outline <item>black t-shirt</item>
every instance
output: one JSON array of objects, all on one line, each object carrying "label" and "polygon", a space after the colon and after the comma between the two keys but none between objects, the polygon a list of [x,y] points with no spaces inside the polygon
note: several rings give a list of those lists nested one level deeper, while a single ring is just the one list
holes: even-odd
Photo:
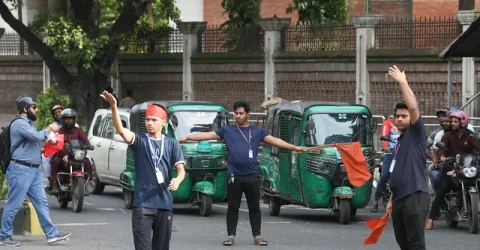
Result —
[{"label": "black t-shirt", "polygon": [[428,193],[428,188],[426,180],[426,154],[427,142],[425,139],[425,133],[426,135],[423,118],[422,120],[421,116],[415,124],[411,124],[404,134],[399,137],[396,151],[394,156],[395,164],[390,176],[390,185],[393,195],[392,201],[395,201],[403,198],[418,191]]}]

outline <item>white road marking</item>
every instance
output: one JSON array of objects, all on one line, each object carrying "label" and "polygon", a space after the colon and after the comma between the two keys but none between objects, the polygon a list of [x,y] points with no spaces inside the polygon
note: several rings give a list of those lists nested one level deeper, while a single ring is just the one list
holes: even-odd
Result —
[{"label": "white road marking", "polygon": [[86,205],[94,206],[95,204],[84,202],[85,206]]},{"label": "white road marking", "polygon": [[119,210],[123,213],[125,214],[127,212],[123,209],[119,208],[118,210]]},{"label": "white road marking", "polygon": [[[216,204],[212,204],[212,206],[219,207],[223,208],[228,209],[228,206],[220,205]],[[246,209],[241,209],[240,207],[239,211],[248,212],[250,212]]]},{"label": "white road marking", "polygon": [[99,226],[108,225],[112,223],[65,223],[63,224],[56,224],[54,225],[61,226]]},{"label": "white road marking", "polygon": [[97,210],[108,211],[114,211],[117,209],[113,208],[97,208]]},{"label": "white road marking", "polygon": [[[262,224],[291,224],[291,222],[262,222]],[[240,222],[237,224],[250,224],[250,222]]]}]

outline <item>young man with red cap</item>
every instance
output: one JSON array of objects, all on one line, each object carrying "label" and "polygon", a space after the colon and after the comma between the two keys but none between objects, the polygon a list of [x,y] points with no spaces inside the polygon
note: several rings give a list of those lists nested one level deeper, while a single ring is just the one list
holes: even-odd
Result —
[{"label": "young man with red cap", "polygon": [[[147,107],[146,114],[145,123],[148,133],[144,134],[135,133],[123,127],[118,112],[116,98],[105,90],[101,96],[111,105],[113,122],[116,130],[131,147],[135,156],[135,165],[136,183],[134,193],[134,200],[132,214],[132,225],[135,249],[140,250],[152,249],[155,250],[168,250],[170,243],[172,226],[173,208],[173,199],[171,191],[177,190],[185,175],[184,165],[185,163],[181,147],[177,140],[164,136],[161,132],[167,121],[167,114],[165,108],[159,105],[153,104]],[[172,178],[172,168],[175,166],[178,174],[176,178]],[[150,234],[153,228],[153,240]]]},{"label": "young man with red cap", "polygon": [[249,124],[248,120],[250,112],[250,105],[244,101],[237,101],[233,106],[235,114],[236,124],[231,126],[225,126],[214,132],[205,132],[192,135],[179,139],[180,142],[192,141],[215,140],[224,139],[229,150],[228,163],[228,168],[227,172],[230,176],[227,187],[228,204],[227,217],[227,229],[228,237],[223,243],[224,246],[230,246],[234,244],[242,195],[245,193],[249,211],[250,222],[255,245],[267,246],[268,242],[261,237],[261,212],[259,203],[260,197],[260,184],[259,171],[257,159],[258,148],[262,142],[284,149],[299,152],[305,152],[306,149],[301,147],[290,144],[280,139],[269,135],[261,128]]}]

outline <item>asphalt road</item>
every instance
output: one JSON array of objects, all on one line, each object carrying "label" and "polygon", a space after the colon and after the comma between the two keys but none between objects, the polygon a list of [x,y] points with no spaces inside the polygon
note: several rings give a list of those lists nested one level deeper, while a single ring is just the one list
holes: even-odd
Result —
[{"label": "asphalt road", "polygon": [[[268,249],[314,249],[337,250],[346,249],[399,249],[395,241],[391,220],[378,244],[373,246],[363,246],[363,241],[369,232],[363,221],[383,214],[383,207],[379,213],[371,213],[368,208],[360,210],[350,225],[341,225],[336,217],[323,210],[313,210],[292,206],[283,206],[279,217],[268,216],[268,206],[262,203],[262,232],[264,237],[269,243]],[[81,213],[77,214],[71,210],[71,205],[66,209],[61,209],[55,199],[49,197],[51,215],[54,223],[58,225],[59,230],[72,232],[72,237],[67,241],[54,245],[48,246],[44,237],[29,236],[15,237],[22,245],[20,249],[30,250],[53,249],[86,249],[90,250],[99,249],[119,249],[134,250],[131,227],[131,211],[124,208],[120,190],[113,187],[107,187],[104,195],[94,195],[86,197],[84,209]],[[211,217],[205,218],[199,216],[194,208],[189,209],[188,206],[176,204],[174,214],[174,230],[171,243],[171,249],[225,249],[220,243],[226,238],[225,225],[226,203],[218,203],[214,205]],[[474,250],[480,249],[480,235],[470,235],[467,226],[464,222],[455,229],[447,228],[444,221],[437,221],[435,231],[426,231],[427,249],[451,249]],[[234,249],[258,249],[253,244],[246,205],[243,201]]]}]

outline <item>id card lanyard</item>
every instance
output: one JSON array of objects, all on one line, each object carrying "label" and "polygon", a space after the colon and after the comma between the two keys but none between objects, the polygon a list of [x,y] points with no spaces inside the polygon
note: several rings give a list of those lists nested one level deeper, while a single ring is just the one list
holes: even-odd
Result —
[{"label": "id card lanyard", "polygon": [[397,155],[400,147],[400,143],[398,144],[397,144],[394,150],[394,157],[391,163],[390,167],[389,172],[392,173],[395,166],[396,160]]},{"label": "id card lanyard", "polygon": [[244,138],[247,143],[248,143],[249,149],[249,158],[252,159],[253,157],[253,152],[251,146],[251,130],[249,126],[249,136],[247,141],[247,139],[241,130],[238,126],[237,124],[237,127],[240,132]]},{"label": "id card lanyard", "polygon": [[160,153],[160,157],[157,157],[157,153],[156,155],[153,149],[151,139],[149,135],[147,133],[147,138],[149,143],[149,147],[151,152],[153,163],[154,161],[154,171],[157,172],[156,170],[159,169],[159,168],[164,151],[164,135],[162,135],[161,140],[162,140],[161,144]]}]

